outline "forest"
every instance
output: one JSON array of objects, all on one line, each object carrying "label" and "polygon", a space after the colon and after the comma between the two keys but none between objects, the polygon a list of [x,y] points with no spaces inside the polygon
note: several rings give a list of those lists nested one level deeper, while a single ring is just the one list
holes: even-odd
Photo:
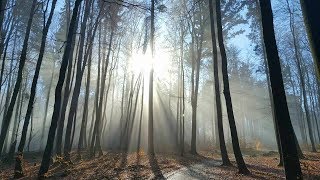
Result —
[{"label": "forest", "polygon": [[0,179],[289,179],[320,179],[320,0],[75,0],[0,0]]}]

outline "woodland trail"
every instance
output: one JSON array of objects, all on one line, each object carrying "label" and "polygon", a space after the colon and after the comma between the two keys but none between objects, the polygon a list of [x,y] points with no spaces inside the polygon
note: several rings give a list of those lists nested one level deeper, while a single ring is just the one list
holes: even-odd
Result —
[{"label": "woodland trail", "polygon": [[208,161],[206,160],[201,163],[192,165],[188,166],[190,167],[185,167],[175,171],[169,173],[164,175],[165,178],[169,180],[182,180],[201,179],[217,179],[222,178],[217,175],[205,172],[204,169],[207,169],[207,167],[217,167],[221,165],[221,162],[219,161],[214,160]]}]

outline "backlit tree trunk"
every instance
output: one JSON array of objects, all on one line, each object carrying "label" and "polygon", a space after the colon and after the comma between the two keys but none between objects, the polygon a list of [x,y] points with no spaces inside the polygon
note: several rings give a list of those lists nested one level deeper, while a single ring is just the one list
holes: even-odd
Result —
[{"label": "backlit tree trunk", "polygon": [[43,156],[40,168],[39,173],[38,172],[39,177],[43,177],[47,172],[49,168],[53,145],[56,132],[57,124],[60,112],[61,104],[61,93],[63,86],[64,81],[70,55],[73,52],[70,52],[73,40],[74,34],[76,30],[76,21],[78,14],[79,7],[81,3],[82,0],[76,0],[75,3],[72,16],[70,23],[69,28],[66,45],[61,64],[58,81],[55,92],[55,100],[53,113],[50,127],[46,146]]},{"label": "backlit tree trunk", "polygon": [[35,10],[37,1],[33,0],[32,3],[28,21],[27,25],[26,32],[24,39],[23,46],[21,53],[17,78],[14,88],[10,103],[8,108],[6,112],[5,113],[5,117],[4,117],[1,129],[0,140],[0,150],[3,148],[4,142],[10,123],[13,112],[14,105],[15,105],[19,90],[21,86],[23,71],[25,64],[27,56],[28,42],[31,31],[31,29],[34,13],[35,15]]},{"label": "backlit tree trunk", "polygon": [[263,30],[264,40],[268,61],[269,70],[273,96],[275,112],[276,114],[276,122],[278,125],[282,152],[283,154],[284,165],[287,179],[302,179],[302,175],[295,141],[294,132],[290,119],[284,87],[279,56],[274,32],[273,19],[271,4],[270,0],[260,0],[260,4]]},{"label": "backlit tree trunk", "polygon": [[210,19],[211,35],[212,46],[213,62],[214,85],[215,93],[215,100],[217,120],[218,131],[220,148],[223,164],[224,165],[231,165],[231,163],[228,157],[227,151],[225,143],[223,127],[222,116],[221,100],[220,91],[220,85],[218,67],[217,45],[216,40],[216,35],[214,18],[213,9],[213,0],[209,0]]},{"label": "backlit tree trunk", "polygon": [[217,26],[218,32],[217,31],[218,37],[218,42],[219,44],[222,61],[222,69],[224,88],[224,93],[227,110],[227,111],[229,122],[233,149],[237,164],[238,165],[239,173],[244,174],[248,174],[250,173],[245,164],[240,147],[238,137],[235,120],[233,110],[231,96],[230,94],[229,81],[227,63],[227,58],[224,43],[222,31],[221,13],[220,0],[217,0],[216,3]]}]

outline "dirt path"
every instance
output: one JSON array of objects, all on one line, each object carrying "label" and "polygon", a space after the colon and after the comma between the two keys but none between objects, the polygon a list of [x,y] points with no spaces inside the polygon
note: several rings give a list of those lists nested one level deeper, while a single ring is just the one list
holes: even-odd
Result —
[{"label": "dirt path", "polygon": [[164,177],[169,180],[181,180],[200,179],[219,179],[219,176],[217,175],[211,174],[207,174],[204,170],[208,168],[209,167],[219,167],[221,164],[221,162],[213,160],[211,161],[204,161],[201,163],[188,166],[190,167],[185,167],[175,171],[165,174]]}]

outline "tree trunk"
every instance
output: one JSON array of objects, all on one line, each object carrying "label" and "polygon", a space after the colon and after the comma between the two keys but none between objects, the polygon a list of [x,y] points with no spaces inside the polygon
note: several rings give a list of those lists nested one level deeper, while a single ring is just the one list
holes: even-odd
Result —
[{"label": "tree trunk", "polygon": [[78,144],[78,152],[80,155],[80,150],[86,147],[86,132],[88,116],[89,102],[90,85],[91,77],[91,66],[92,62],[91,55],[90,55],[88,63],[87,77],[86,84],[85,99],[83,112],[81,126],[79,139]]},{"label": "tree trunk", "polygon": [[[74,33],[70,51],[70,55],[68,58],[67,76],[64,84],[63,99],[62,105],[59,116],[58,123],[57,136],[55,149],[57,156],[62,156],[62,147],[63,131],[65,122],[67,107],[69,101],[70,93],[72,88],[73,82],[73,76],[74,72],[73,69],[73,64],[75,65],[77,63],[73,63],[73,55],[74,50],[76,41],[76,37]],[[67,31],[65,32],[69,33],[68,32],[70,21],[70,16],[71,12],[70,7],[70,0],[66,0],[67,10]],[[74,29],[78,29],[78,25],[80,10],[78,10],[78,14],[76,20]]]},{"label": "tree trunk", "polygon": [[[10,72],[8,80],[7,90],[6,93],[6,97],[5,101],[4,108],[3,118],[5,118],[5,113],[7,110],[11,95],[11,83],[14,83],[12,82],[13,76],[13,64],[15,51],[16,47],[17,36],[17,32],[16,30],[14,37],[13,49],[12,51],[10,65]],[[3,124],[3,120],[1,126],[2,129]],[[0,148],[0,154],[2,150]]]},{"label": "tree trunk", "polygon": [[[33,78],[31,87],[31,91],[29,100],[26,114],[23,126],[22,133],[20,141],[18,148],[18,153],[21,154],[22,159],[23,157],[23,150],[25,145],[27,132],[32,112],[33,112],[33,107],[35,99],[36,92],[38,79],[39,78],[40,70],[43,58],[45,52],[45,48],[48,31],[51,24],[51,22],[55,8],[55,7],[57,0],[53,0],[51,6],[51,8],[49,16],[47,22],[46,22],[42,32],[42,36],[40,49],[38,58],[35,71]],[[20,169],[15,169],[15,173],[16,172],[14,176],[15,178],[19,178],[24,176],[23,169],[24,168]],[[15,162],[18,163],[22,161],[19,159],[19,160]],[[22,167],[22,165],[18,166],[17,165],[14,167]],[[30,144],[30,140],[28,145],[29,146]],[[20,158],[20,157],[19,155],[18,158]],[[45,22],[45,17],[44,20]],[[32,131],[32,126],[31,129]]]},{"label": "tree trunk", "polygon": [[76,26],[79,7],[81,3],[82,0],[76,0],[75,3],[72,16],[70,23],[65,49],[62,60],[61,65],[58,82],[56,87],[55,94],[55,101],[51,124],[49,131],[48,136],[46,147],[44,152],[40,168],[39,173],[38,172],[39,177],[43,177],[47,172],[49,168],[53,145],[56,132],[58,118],[59,118],[60,111],[61,105],[61,92],[65,78],[66,70],[68,65],[68,61],[71,53],[71,48],[75,31],[76,31]]},{"label": "tree trunk", "polygon": [[5,34],[6,33],[1,32],[3,31],[4,18],[6,9],[5,11],[5,9],[7,4],[7,0],[2,0],[0,3],[0,56],[2,55],[3,49],[3,44],[5,37],[4,33]]},{"label": "tree trunk", "polygon": [[100,99],[98,93],[99,103],[97,104],[96,115],[96,120],[94,126],[91,143],[90,147],[92,157],[94,154],[95,150],[98,150],[100,153],[101,155],[102,149],[101,151],[100,137],[101,133],[100,132],[101,119],[102,115],[102,110],[104,98],[105,82],[106,75],[109,63],[111,51],[111,48],[113,43],[113,39],[114,33],[112,28],[111,32],[109,44],[107,57],[106,60],[106,64],[103,70],[101,85],[101,89],[99,93],[100,95]]},{"label": "tree trunk", "polygon": [[311,50],[313,57],[316,69],[316,73],[319,81],[320,79],[320,29],[319,17],[320,5],[320,1],[310,0],[300,0],[301,7],[303,14],[305,26],[306,28],[309,41]]},{"label": "tree trunk", "polygon": [[3,147],[3,144],[6,137],[6,136],[11,119],[13,112],[13,110],[17,97],[21,84],[22,80],[23,71],[27,56],[27,54],[28,42],[31,30],[32,23],[34,14],[35,14],[35,9],[37,1],[33,0],[31,8],[27,25],[26,32],[21,53],[17,78],[14,88],[10,103],[8,108],[6,112],[4,113],[6,114],[4,120],[3,118],[3,123],[1,128],[0,141],[0,151]]},{"label": "tree trunk", "polygon": [[[154,74],[153,64],[150,71],[149,84],[149,102],[148,106],[149,110],[148,133],[148,154],[152,156],[154,156],[154,130],[153,123],[154,125],[153,108],[153,72]],[[154,58],[154,41],[155,25],[154,20],[155,22],[155,0],[151,0],[151,29],[150,40],[151,48],[152,58]]]},{"label": "tree trunk", "polygon": [[100,17],[100,12],[95,23],[93,31],[88,43],[88,50],[84,56],[83,58],[83,54],[86,27],[89,16],[91,4],[91,0],[87,1],[86,2],[83,21],[81,25],[80,32],[81,37],[80,38],[79,51],[77,65],[77,69],[75,85],[74,90],[72,96],[71,102],[68,119],[66,130],[65,138],[64,151],[64,156],[67,161],[71,160],[70,159],[70,153],[72,145],[70,143],[70,138],[73,120],[75,120],[75,113],[77,109],[79,96],[80,94],[82,79],[88,57],[92,50],[92,44],[94,40],[95,33],[97,28]]},{"label": "tree trunk", "polygon": [[230,94],[229,81],[227,63],[227,57],[226,55],[222,31],[221,13],[220,0],[217,0],[216,3],[217,26],[218,32],[217,31],[218,36],[218,42],[219,44],[222,61],[222,70],[224,86],[224,93],[227,110],[227,111],[229,122],[233,149],[237,164],[238,165],[239,173],[244,174],[250,174],[249,170],[248,170],[244,161],[243,158],[239,143],[238,137],[235,120],[233,110],[231,96]]},{"label": "tree trunk", "polygon": [[217,123],[219,136],[219,140],[220,148],[223,164],[228,166],[232,164],[231,163],[228,157],[227,151],[225,143],[223,127],[222,116],[221,100],[220,91],[220,85],[218,67],[217,45],[216,40],[216,35],[214,18],[213,9],[213,0],[209,0],[210,19],[211,35],[212,46],[213,60],[213,68],[214,78],[215,98],[216,109],[217,119]]},{"label": "tree trunk", "polygon": [[[272,95],[272,90],[270,81],[270,77],[268,68],[268,64],[266,55],[266,51],[263,39],[263,33],[261,21],[261,12],[258,9],[259,13],[258,12],[260,23],[259,21],[260,39],[262,47],[262,55],[265,73],[266,74],[266,78],[268,90],[269,100],[270,98],[270,104],[272,115],[275,133],[277,145],[279,156],[279,162],[278,166],[283,166],[283,161],[281,148],[280,139],[278,131],[279,131],[278,128],[275,118],[276,118],[274,108],[274,103]],[[256,6],[259,7],[259,0],[255,0]]]},{"label": "tree trunk", "polygon": [[239,171],[239,173],[244,174],[250,174],[250,173],[243,159],[239,143],[238,134],[233,112],[232,102],[230,92],[229,82],[228,71],[228,67],[226,51],[224,46],[222,30],[221,13],[220,0],[217,0],[216,3],[217,18],[218,38],[222,62],[222,75],[223,79],[224,89],[223,91],[226,103],[229,122],[230,127],[230,131],[232,140],[232,144],[234,155],[236,159]]},{"label": "tree trunk", "polygon": [[42,147],[44,140],[44,132],[45,132],[47,116],[48,112],[50,96],[51,92],[51,88],[53,83],[54,75],[55,63],[54,61],[52,68],[52,72],[51,76],[48,90],[46,98],[45,108],[43,121],[41,133],[40,143],[40,147],[39,151],[43,150],[42,149]]},{"label": "tree trunk", "polygon": [[[9,44],[9,42],[11,38],[12,33],[14,29],[14,22],[16,21],[12,20],[11,26],[7,37],[5,41],[4,46],[5,46],[3,55],[2,59],[3,59],[1,68],[0,79],[0,94],[2,89],[2,84],[4,71],[6,59],[7,51]],[[1,33],[0,35],[1,37]],[[1,53],[0,55],[1,57]]]},{"label": "tree trunk", "polygon": [[34,114],[35,113],[31,112],[31,116],[30,121],[31,125],[30,123],[30,129],[28,142],[27,147],[27,151],[30,152],[30,146],[33,136],[33,126]]},{"label": "tree trunk", "polygon": [[270,0],[264,0],[260,2],[261,14],[264,39],[268,61],[269,70],[271,83],[276,116],[276,123],[278,124],[280,137],[281,147],[283,155],[284,165],[287,179],[302,179],[302,175],[295,141],[294,132],[291,122],[288,109],[281,70],[281,68],[274,31],[272,9]]},{"label": "tree trunk", "polygon": [[290,8],[288,0],[286,0],[290,18],[290,31],[293,38],[294,53],[295,59],[297,65],[298,73],[301,85],[300,87],[300,91],[302,91],[303,99],[303,103],[306,115],[306,120],[307,122],[309,135],[313,152],[316,152],[315,144],[314,142],[313,131],[311,123],[311,119],[309,110],[308,105],[306,93],[306,85],[302,70],[302,66],[300,57],[299,56],[299,51],[297,42],[296,38],[294,20],[293,13]]}]

